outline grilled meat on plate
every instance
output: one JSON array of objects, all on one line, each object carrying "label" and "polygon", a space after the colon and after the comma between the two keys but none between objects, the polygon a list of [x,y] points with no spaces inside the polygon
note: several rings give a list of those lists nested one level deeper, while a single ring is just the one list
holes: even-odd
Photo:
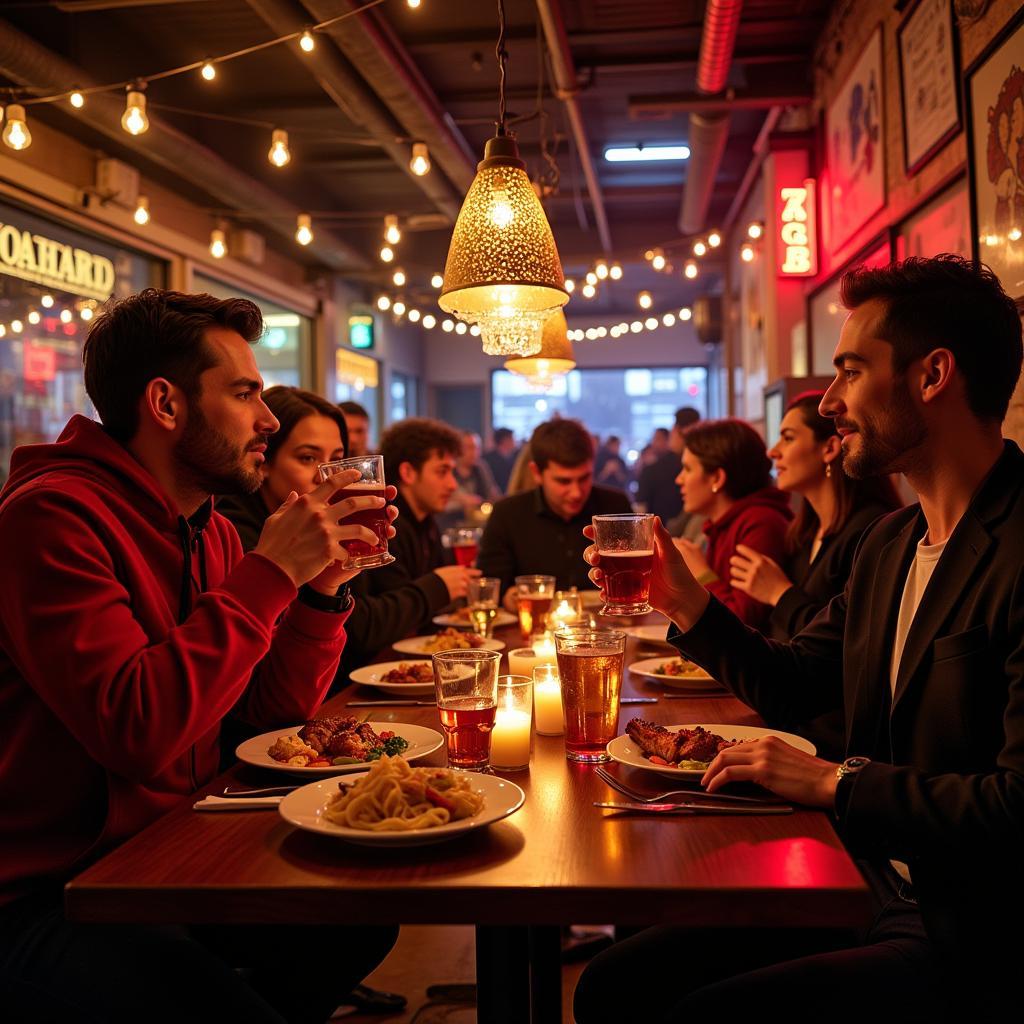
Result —
[{"label": "grilled meat on plate", "polygon": [[332,737],[339,733],[351,732],[357,725],[357,720],[350,716],[333,716],[308,721],[299,732],[299,737],[307,743],[319,753],[323,754]]},{"label": "grilled meat on plate", "polygon": [[710,762],[721,750],[735,744],[731,741],[698,726],[693,729],[682,729],[677,732],[669,730],[662,726],[637,718],[627,723],[626,732],[646,756],[655,756],[672,763],[687,760]]}]

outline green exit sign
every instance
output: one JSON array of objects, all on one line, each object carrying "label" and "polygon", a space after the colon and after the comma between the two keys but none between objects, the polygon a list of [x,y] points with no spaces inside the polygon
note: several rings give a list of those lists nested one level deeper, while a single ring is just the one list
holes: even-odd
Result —
[{"label": "green exit sign", "polygon": [[348,320],[349,330],[349,343],[353,349],[369,350],[374,348],[374,321],[372,315],[351,315]]}]

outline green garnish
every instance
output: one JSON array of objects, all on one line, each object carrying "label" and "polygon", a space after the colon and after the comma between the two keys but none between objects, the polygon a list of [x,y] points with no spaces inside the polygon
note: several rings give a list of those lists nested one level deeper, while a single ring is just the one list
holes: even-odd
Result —
[{"label": "green garnish", "polygon": [[382,745],[371,749],[367,759],[369,761],[379,760],[383,755],[391,756],[395,756],[402,753],[407,749],[409,745],[407,740],[400,736],[395,735],[385,738]]}]

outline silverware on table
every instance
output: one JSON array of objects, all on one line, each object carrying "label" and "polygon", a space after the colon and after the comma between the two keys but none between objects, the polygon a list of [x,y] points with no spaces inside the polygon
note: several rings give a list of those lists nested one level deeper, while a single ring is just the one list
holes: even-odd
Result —
[{"label": "silverware on table", "polygon": [[625,705],[648,704],[653,704],[658,702],[658,698],[652,697],[624,697],[620,699],[620,704]]},{"label": "silverware on table", "polygon": [[361,701],[351,701],[346,704],[346,707],[381,707],[404,706],[436,706],[436,700],[422,700],[399,699],[395,700]]},{"label": "silverware on table", "polygon": [[659,814],[699,815],[728,815],[737,816],[790,814],[794,811],[791,805],[765,804],[754,806],[717,803],[660,803],[622,802],[594,802],[592,806],[607,809]]},{"label": "silverware on table", "polygon": [[609,786],[637,803],[651,804],[665,802],[671,797],[678,796],[698,800],[707,800],[715,802],[742,805],[755,805],[766,806],[777,805],[781,802],[773,797],[748,797],[730,794],[710,793],[701,789],[677,789],[666,791],[653,795],[647,795],[627,785],[599,765],[595,768],[595,774]]},{"label": "silverware on table", "polygon": [[709,689],[693,690],[677,693],[667,693],[662,695],[667,699],[692,699],[704,697],[717,697],[730,696],[729,692],[725,689],[720,687],[714,687]]},{"label": "silverware on table", "polygon": [[247,789],[233,789],[227,786],[219,796],[227,798],[254,798],[268,796],[286,795],[301,787],[298,785],[291,785],[287,786],[282,786]]}]

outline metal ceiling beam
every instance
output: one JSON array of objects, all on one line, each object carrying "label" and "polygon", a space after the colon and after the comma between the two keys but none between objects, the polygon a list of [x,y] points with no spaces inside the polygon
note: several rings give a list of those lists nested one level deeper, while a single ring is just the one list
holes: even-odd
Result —
[{"label": "metal ceiling beam", "polygon": [[[269,187],[246,174],[212,150],[152,113],[149,131],[138,137],[127,134],[119,125],[125,102],[123,96],[96,92],[84,107],[73,114],[77,120],[208,194],[215,202],[229,208],[267,210],[267,216],[253,218],[277,237],[282,237],[281,215],[294,218],[302,211]],[[98,83],[81,68],[46,48],[8,22],[0,20],[0,71],[18,85],[41,95],[63,92],[74,87],[87,88]],[[326,230],[318,230],[307,251],[333,269],[366,268],[367,258],[343,239]]]},{"label": "metal ceiling beam", "polygon": [[797,106],[809,104],[813,98],[809,88],[786,90],[731,90],[715,97],[698,92],[650,95],[629,97],[628,102],[629,117],[639,121],[649,119],[653,116],[677,112],[698,112],[709,113],[739,110],[762,110],[780,106]]},{"label": "metal ceiling beam", "polygon": [[[402,141],[405,131],[369,88],[332,41],[322,37],[317,47],[310,53],[302,55],[301,61],[325,92],[349,119],[366,130],[418,188],[453,222],[457,216],[462,200],[442,174],[435,172],[417,177],[409,168],[410,146]],[[309,23],[310,15],[302,6],[291,0],[246,0],[249,7],[262,18],[275,33],[281,35],[303,31]]]},{"label": "metal ceiling beam", "polygon": [[613,248],[607,215],[597,174],[577,98],[578,84],[561,10],[557,0],[536,0],[546,41],[554,79],[554,91],[564,104],[592,206],[602,248],[606,254],[611,254]]}]

